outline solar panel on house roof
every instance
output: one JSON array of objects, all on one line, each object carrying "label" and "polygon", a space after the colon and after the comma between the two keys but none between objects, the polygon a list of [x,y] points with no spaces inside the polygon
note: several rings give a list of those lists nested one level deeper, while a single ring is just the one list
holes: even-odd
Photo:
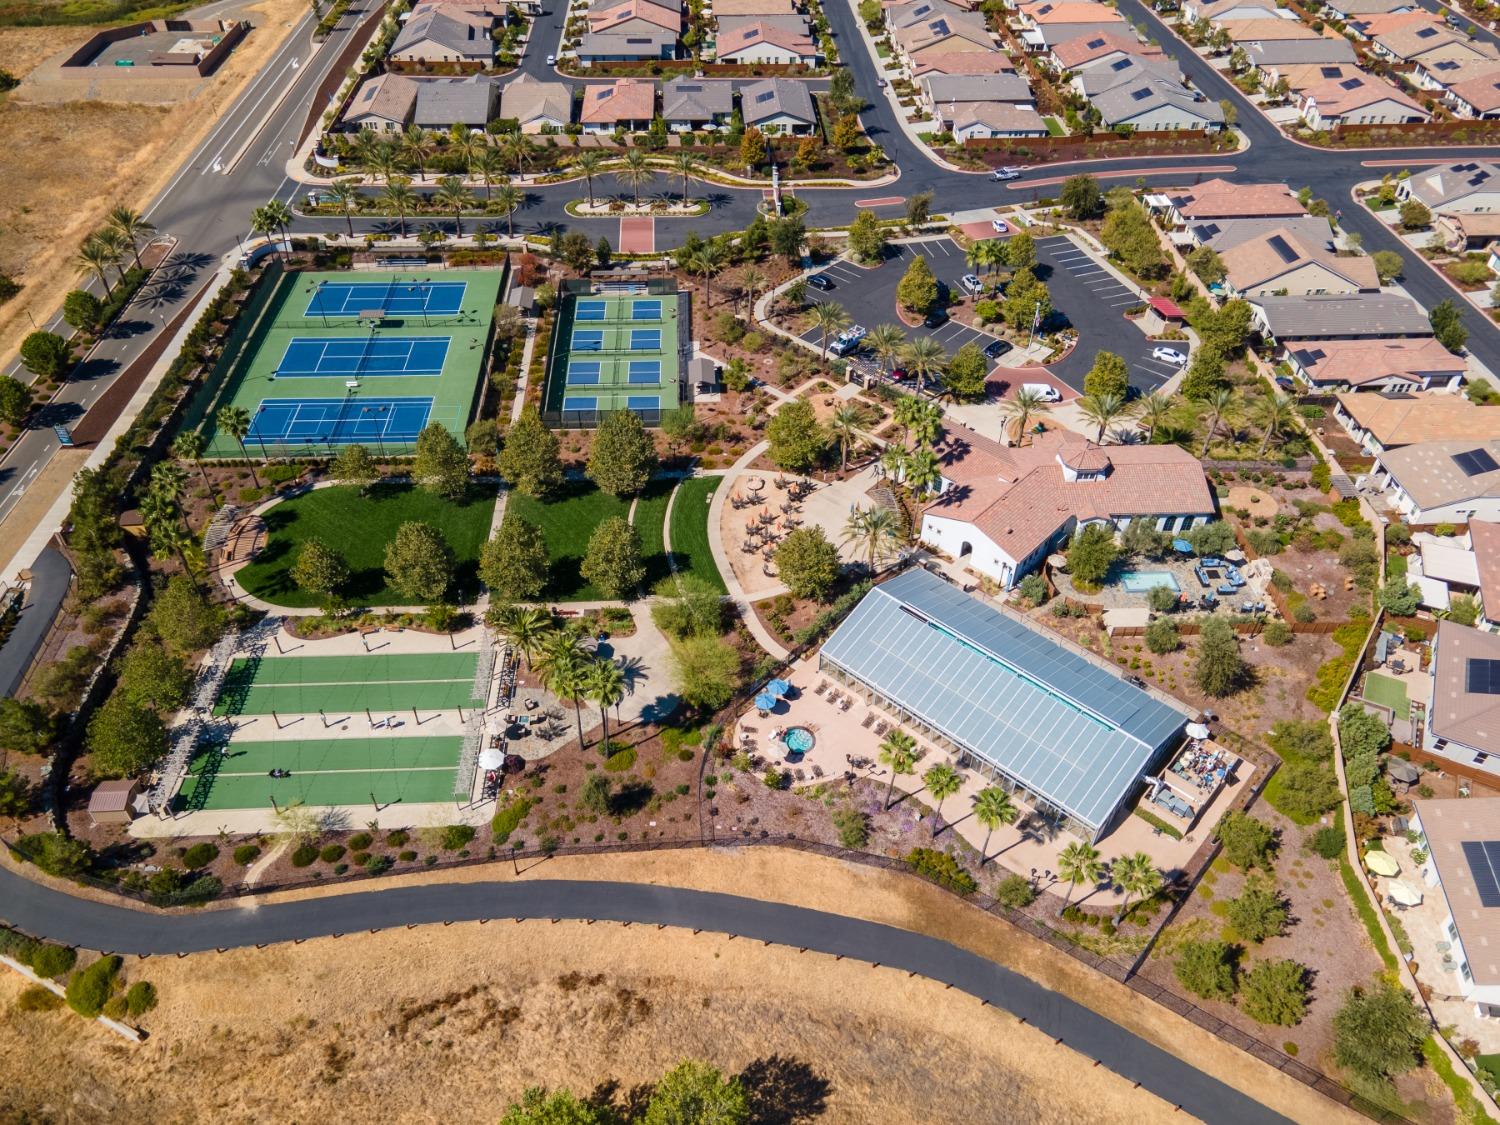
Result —
[{"label": "solar panel on house roof", "polygon": [[1277,255],[1283,263],[1289,264],[1297,260],[1299,256],[1295,250],[1279,235],[1273,235],[1268,241],[1268,245]]},{"label": "solar panel on house roof", "polygon": [[1339,77],[1342,72],[1340,67],[1336,66],[1325,66],[1320,69],[1321,76],[1325,78],[1331,79]]},{"label": "solar panel on house roof", "polygon": [[1467,476],[1471,477],[1500,469],[1500,465],[1488,451],[1482,447],[1452,455],[1452,459],[1460,470]]},{"label": "solar panel on house roof", "polygon": [[1483,907],[1491,908],[1500,906],[1500,841],[1464,841],[1461,846]]},{"label": "solar panel on house roof", "polygon": [[1358,88],[1363,85],[1362,79],[1356,78],[1350,78],[1340,83],[1340,89],[1351,90]]},{"label": "solar panel on house roof", "polygon": [[1131,59],[1127,57],[1115,61],[1114,63],[1110,64],[1110,69],[1116,72],[1129,68],[1133,65]]},{"label": "solar panel on house roof", "polygon": [[1097,49],[1105,45],[1106,41],[1102,38],[1097,38],[1089,41],[1086,45],[1088,49]]},{"label": "solar panel on house roof", "polygon": [[1144,100],[1151,96],[1151,90],[1146,87],[1142,87],[1131,92],[1131,98],[1136,101]]},{"label": "solar panel on house roof", "polygon": [[775,96],[773,91],[765,91],[756,96],[755,101],[758,105],[772,100]]},{"label": "solar panel on house roof", "polygon": [[1465,661],[1466,691],[1470,694],[1500,695],[1500,660],[1477,658],[1469,658]]}]

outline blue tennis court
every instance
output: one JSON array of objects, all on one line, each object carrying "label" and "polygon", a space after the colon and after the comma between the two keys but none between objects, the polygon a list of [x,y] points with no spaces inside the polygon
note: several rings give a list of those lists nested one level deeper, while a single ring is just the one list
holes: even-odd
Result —
[{"label": "blue tennis court", "polygon": [[563,401],[563,410],[576,411],[596,410],[598,402],[597,397],[568,396]]},{"label": "blue tennis court", "polygon": [[605,320],[606,302],[602,300],[579,300],[575,307],[575,321],[600,321]]},{"label": "blue tennis court", "polygon": [[662,316],[662,301],[657,299],[637,300],[632,303],[632,319],[637,321],[646,320],[660,320]]},{"label": "blue tennis court", "polygon": [[661,399],[659,395],[650,396],[628,396],[626,402],[627,408],[631,410],[659,410],[661,405]]},{"label": "blue tennis court", "polygon": [[433,399],[412,397],[367,399],[350,396],[343,399],[268,399],[261,402],[245,440],[245,446],[316,443],[335,444],[388,440],[393,442],[414,441],[426,424],[432,408]]},{"label": "blue tennis court", "polygon": [[628,383],[632,384],[661,383],[661,363],[657,360],[634,360],[629,362],[628,371]]},{"label": "blue tennis court", "polygon": [[445,337],[296,338],[290,341],[275,373],[278,377],[434,376],[442,374],[451,338]]},{"label": "blue tennis court", "polygon": [[630,337],[630,348],[634,351],[656,351],[661,350],[661,331],[657,329],[632,329]]},{"label": "blue tennis court", "polygon": [[594,329],[575,329],[572,339],[572,351],[603,351],[603,330]]},{"label": "blue tennis court", "polygon": [[351,317],[365,311],[377,310],[386,313],[424,313],[432,315],[455,315],[462,309],[467,283],[460,281],[436,282],[412,282],[399,279],[388,283],[324,283],[318,285],[308,305],[305,315],[309,317],[328,316]]},{"label": "blue tennis court", "polygon": [[569,365],[567,376],[567,385],[598,385],[601,381],[601,362],[595,361],[572,360]]}]

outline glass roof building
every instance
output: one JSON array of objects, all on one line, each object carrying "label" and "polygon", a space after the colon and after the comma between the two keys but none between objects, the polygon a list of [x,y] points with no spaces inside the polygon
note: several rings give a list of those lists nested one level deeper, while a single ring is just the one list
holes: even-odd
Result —
[{"label": "glass roof building", "polygon": [[1036,810],[1090,840],[1098,840],[1138,793],[1141,782],[1181,740],[1189,714],[1128,683],[1114,673],[922,569],[915,568],[871,590],[828,640],[820,653],[820,669],[845,684],[865,691],[926,735],[958,752],[962,763],[1023,794]]}]

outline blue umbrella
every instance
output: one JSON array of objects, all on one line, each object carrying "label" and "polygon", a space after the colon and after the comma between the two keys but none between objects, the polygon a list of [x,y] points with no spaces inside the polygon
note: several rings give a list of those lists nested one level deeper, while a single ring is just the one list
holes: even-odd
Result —
[{"label": "blue umbrella", "polygon": [[754,701],[755,705],[758,710],[767,711],[773,710],[776,704],[776,699],[769,694],[765,693],[758,694]]},{"label": "blue umbrella", "polygon": [[788,681],[780,678],[777,678],[770,681],[765,688],[766,692],[777,697],[783,696],[788,692],[790,685]]}]

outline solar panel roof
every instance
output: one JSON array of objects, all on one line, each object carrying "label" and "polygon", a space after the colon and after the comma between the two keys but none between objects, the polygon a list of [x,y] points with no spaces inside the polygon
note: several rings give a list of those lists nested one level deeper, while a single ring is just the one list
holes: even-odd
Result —
[{"label": "solar panel roof", "polygon": [[1452,459],[1461,471],[1467,476],[1471,477],[1494,471],[1500,467],[1488,450],[1482,447],[1452,455]]},{"label": "solar panel roof", "polygon": [[1177,739],[1187,716],[1063,646],[923,570],[915,568],[870,591],[824,646],[824,656],[1005,772],[1023,786],[1090,826],[1101,827],[1161,750]]},{"label": "solar panel roof", "polygon": [[1500,841],[1464,841],[1461,846],[1483,907],[1500,907]]},{"label": "solar panel roof", "polygon": [[1500,695],[1500,660],[1480,658],[1468,658],[1465,663],[1466,689],[1470,694]]}]

